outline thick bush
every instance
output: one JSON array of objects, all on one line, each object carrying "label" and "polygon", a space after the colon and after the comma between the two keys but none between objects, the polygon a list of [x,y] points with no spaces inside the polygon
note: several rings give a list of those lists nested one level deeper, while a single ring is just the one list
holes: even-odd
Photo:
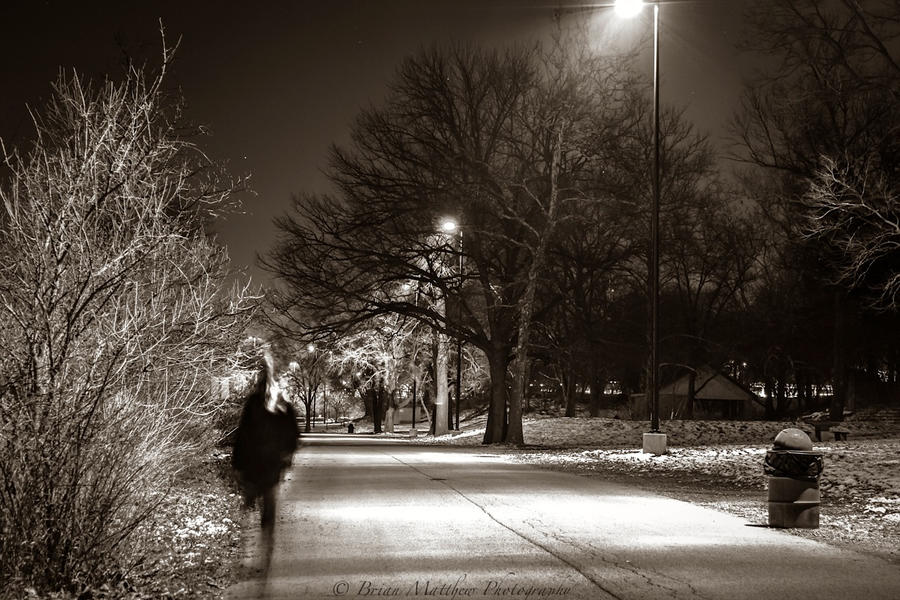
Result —
[{"label": "thick bush", "polygon": [[172,52],[164,49],[162,67],[155,73],[132,67],[120,83],[85,84],[77,75],[59,78],[47,107],[35,117],[36,136],[29,150],[4,152],[7,171],[0,187],[0,419],[0,579],[15,589],[79,591],[109,580],[137,559],[127,538],[152,511],[170,477],[213,438],[207,432],[223,400],[209,391],[212,378],[228,372],[254,303],[245,291],[227,287],[228,255],[204,231],[211,219],[231,207],[236,186],[185,135],[179,102],[162,87]]}]

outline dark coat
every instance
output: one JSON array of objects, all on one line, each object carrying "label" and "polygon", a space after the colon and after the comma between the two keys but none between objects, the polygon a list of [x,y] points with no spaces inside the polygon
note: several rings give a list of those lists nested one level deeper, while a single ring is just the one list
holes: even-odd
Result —
[{"label": "dark coat", "polygon": [[273,413],[267,410],[265,392],[266,388],[264,376],[257,389],[246,399],[236,434],[232,456],[232,465],[236,470],[248,496],[255,497],[274,486],[280,481],[283,470],[290,466],[292,455],[296,451],[299,432],[297,426],[296,413],[292,405],[279,396]]}]

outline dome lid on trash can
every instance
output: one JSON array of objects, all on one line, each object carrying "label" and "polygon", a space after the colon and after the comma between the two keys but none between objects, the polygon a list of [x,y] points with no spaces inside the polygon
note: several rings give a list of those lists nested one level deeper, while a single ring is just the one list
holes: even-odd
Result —
[{"label": "dome lid on trash can", "polygon": [[778,433],[774,441],[774,449],[811,451],[813,447],[810,437],[803,431],[797,428],[787,428]]}]

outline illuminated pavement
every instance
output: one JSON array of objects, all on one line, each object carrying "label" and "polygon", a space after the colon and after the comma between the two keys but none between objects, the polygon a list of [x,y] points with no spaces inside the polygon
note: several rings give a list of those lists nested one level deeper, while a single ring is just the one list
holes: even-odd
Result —
[{"label": "illuminated pavement", "polygon": [[[900,569],[882,560],[839,550],[779,531],[750,525],[737,517],[599,480],[508,464],[488,450],[419,447],[360,436],[307,436],[295,458],[291,479],[282,485],[274,553],[267,578],[260,570],[244,569],[248,579],[229,589],[226,598],[442,598],[689,599],[900,599]],[[255,531],[248,536],[247,565],[255,560]]]}]

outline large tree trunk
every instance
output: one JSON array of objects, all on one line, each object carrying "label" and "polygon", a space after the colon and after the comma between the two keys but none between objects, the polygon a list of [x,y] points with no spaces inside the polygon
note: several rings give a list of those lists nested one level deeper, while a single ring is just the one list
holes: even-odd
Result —
[{"label": "large tree trunk", "polygon": [[783,371],[778,380],[776,386],[776,416],[783,417],[787,415],[788,410],[788,402],[786,390],[786,378],[787,374]]},{"label": "large tree trunk", "polygon": [[507,391],[506,376],[507,370],[508,348],[494,346],[487,354],[489,364],[491,392],[486,429],[483,444],[500,443],[504,441],[504,433],[506,421]]},{"label": "large tree trunk", "polygon": [[395,405],[396,401],[394,392],[391,392],[388,398],[385,419],[385,431],[388,433],[394,433],[394,425]]},{"label": "large tree trunk", "polygon": [[696,381],[696,371],[691,370],[689,374],[689,379],[687,401],[685,419],[690,420],[694,420],[695,389]]},{"label": "large tree trunk", "polygon": [[773,403],[775,392],[775,383],[770,376],[765,378],[764,385],[765,392],[764,417],[766,420],[770,420],[774,419],[775,413]]},{"label": "large tree trunk", "polygon": [[373,427],[374,434],[382,433],[383,407],[384,402],[383,395],[383,389],[380,385],[371,389],[370,394],[372,399]]},{"label": "large tree trunk", "polygon": [[505,443],[516,445],[524,445],[524,436],[522,422],[524,398],[527,390],[527,381],[528,365],[527,350],[522,350],[520,354],[517,350],[517,357],[509,406],[507,427],[504,438]]},{"label": "large tree trunk", "polygon": [[312,401],[308,401],[304,402],[305,414],[305,433],[311,433],[311,407]]},{"label": "large tree trunk", "polygon": [[559,191],[557,182],[564,126],[560,125],[551,160],[549,178],[550,189],[546,223],[544,230],[537,241],[530,267],[527,274],[526,286],[519,304],[519,323],[515,361],[515,370],[510,401],[508,428],[505,443],[520,445],[524,443],[522,424],[522,407],[528,384],[529,362],[528,350],[534,304],[538,278],[543,270],[547,247],[556,224]]},{"label": "large tree trunk", "polygon": [[371,396],[365,389],[363,389],[361,395],[363,401],[364,409],[364,418],[373,417],[373,404]]},{"label": "large tree trunk", "polygon": [[575,417],[577,405],[577,389],[575,371],[571,367],[570,361],[566,366],[561,378],[562,388],[565,400],[565,417]]},{"label": "large tree trunk", "polygon": [[592,370],[590,384],[590,414],[593,418],[598,416],[602,405],[605,388],[607,383],[605,375],[596,363],[596,359],[592,359]]},{"label": "large tree trunk", "polygon": [[809,407],[809,398],[807,394],[808,390],[806,369],[796,369],[794,372],[794,378],[797,383],[797,411],[802,415]]}]

